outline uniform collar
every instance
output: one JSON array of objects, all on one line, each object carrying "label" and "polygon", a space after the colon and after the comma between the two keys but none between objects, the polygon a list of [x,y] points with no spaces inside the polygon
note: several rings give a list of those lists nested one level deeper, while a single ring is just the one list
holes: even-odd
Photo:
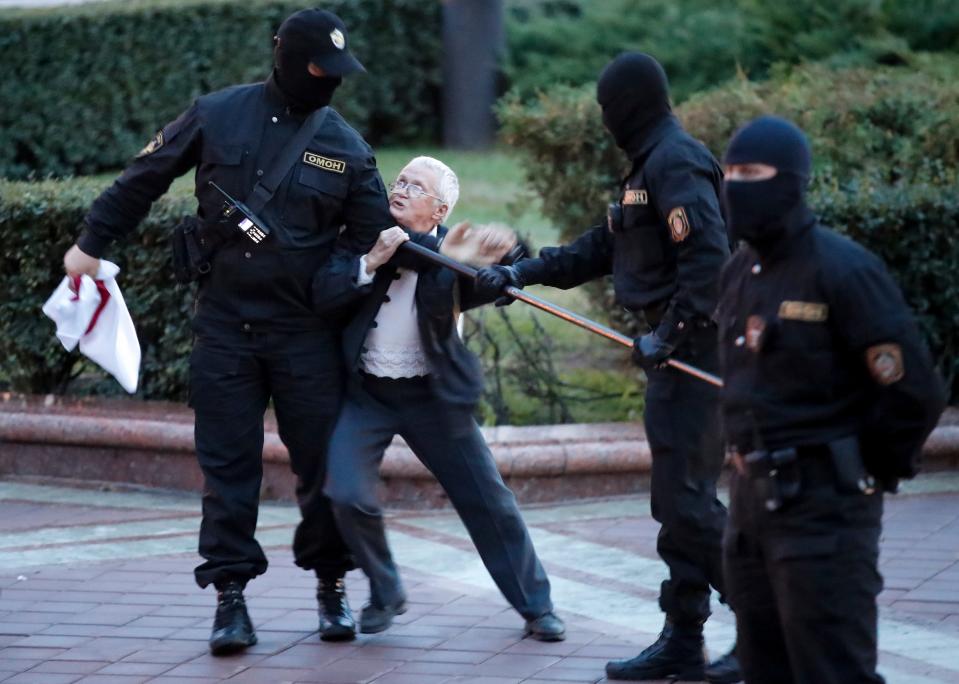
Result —
[{"label": "uniform collar", "polygon": [[757,253],[759,262],[765,266],[771,265],[779,261],[795,255],[806,238],[811,234],[811,230],[817,223],[817,218],[810,208],[803,203],[798,206],[793,210],[792,215],[786,218],[788,222],[785,235],[768,249],[764,249],[761,253],[753,247],[753,251]]},{"label": "uniform collar", "polygon": [[274,70],[265,82],[265,90],[267,99],[270,104],[286,110],[288,114],[300,117],[310,114],[313,110],[305,110],[301,108],[284,93],[277,83]]},{"label": "uniform collar", "polygon": [[640,140],[633,144],[627,152],[635,164],[640,163],[652,150],[655,146],[671,133],[677,130],[681,130],[681,126],[677,118],[673,114],[669,114],[660,121]]}]

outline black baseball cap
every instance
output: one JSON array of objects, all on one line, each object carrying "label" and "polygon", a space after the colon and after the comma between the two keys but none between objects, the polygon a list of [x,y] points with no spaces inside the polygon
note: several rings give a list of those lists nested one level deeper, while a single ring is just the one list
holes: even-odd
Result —
[{"label": "black baseball cap", "polygon": [[284,20],[277,32],[282,50],[307,54],[310,62],[323,69],[327,75],[337,77],[365,71],[363,65],[349,52],[347,31],[344,23],[339,17],[331,12],[317,8],[299,10]]}]

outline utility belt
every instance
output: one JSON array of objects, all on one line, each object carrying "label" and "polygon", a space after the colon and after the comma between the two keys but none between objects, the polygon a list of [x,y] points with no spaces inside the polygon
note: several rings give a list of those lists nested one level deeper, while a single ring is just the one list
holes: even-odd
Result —
[{"label": "utility belt", "polygon": [[[664,317],[669,305],[669,300],[665,300],[638,310],[630,310],[631,313],[639,319],[645,321],[646,325],[652,330],[656,329]],[[684,326],[688,325],[690,334],[701,330],[714,329],[718,326],[711,318],[698,316],[683,322]]]},{"label": "utility belt", "polygon": [[858,436],[850,436],[819,445],[807,445],[770,450],[757,450],[744,455],[735,454],[734,461],[738,471],[746,478],[754,495],[761,499],[768,511],[776,511],[792,500],[798,498],[803,491],[825,486],[834,486],[837,491],[843,493],[871,494],[876,491],[874,479],[867,472],[861,455]]}]

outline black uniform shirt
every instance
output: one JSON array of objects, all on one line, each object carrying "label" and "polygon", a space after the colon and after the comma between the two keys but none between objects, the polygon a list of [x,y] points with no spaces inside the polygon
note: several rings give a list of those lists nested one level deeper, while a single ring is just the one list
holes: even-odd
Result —
[{"label": "black uniform shirt", "polygon": [[[200,281],[194,326],[198,330],[232,329],[247,330],[302,330],[327,325],[314,312],[311,299],[312,276],[326,260],[343,227],[343,240],[358,251],[365,251],[374,243],[379,231],[393,224],[384,188],[371,148],[332,108],[299,161],[289,171],[274,196],[260,214],[273,232],[258,245],[242,235],[217,249],[210,273]],[[204,96],[154,138],[111,187],[96,200],[84,221],[85,228],[77,243],[86,253],[99,257],[109,242],[131,232],[175,178],[195,168],[199,220],[217,221],[224,198],[206,183],[213,180],[236,199],[244,201],[259,178],[268,172],[273,158],[296,132],[308,114],[292,111],[271,78],[267,82],[233,87]]]},{"label": "black uniform shirt", "polygon": [[854,242],[819,226],[808,213],[803,226],[761,260],[750,247],[740,248],[723,271],[718,311],[723,379],[722,404],[729,444],[742,454],[755,449],[822,444],[854,434],[882,453],[870,455],[884,464],[895,477],[911,475],[915,456],[942,410],[942,388],[902,295],[878,258]]},{"label": "black uniform shirt", "polygon": [[623,217],[622,226],[596,225],[569,245],[541,250],[539,259],[520,262],[520,271],[532,274],[533,281],[563,288],[568,288],[612,272],[617,303],[633,311],[658,309],[654,320],[662,319],[658,331],[664,339],[674,341],[688,321],[709,318],[715,309],[720,271],[729,253],[728,240],[718,198],[722,174],[718,163],[704,145],[687,134],[671,115],[655,128],[639,150],[620,197]]}]

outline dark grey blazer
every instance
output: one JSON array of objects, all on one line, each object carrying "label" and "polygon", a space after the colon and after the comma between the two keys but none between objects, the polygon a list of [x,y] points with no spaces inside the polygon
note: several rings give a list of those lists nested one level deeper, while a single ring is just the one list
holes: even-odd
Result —
[{"label": "dark grey blazer", "polygon": [[[475,294],[471,280],[400,250],[390,262],[378,269],[372,282],[361,287],[357,282],[360,256],[344,251],[336,252],[325,267],[315,275],[313,286],[314,310],[326,315],[349,311],[342,335],[342,353],[350,383],[359,380],[359,360],[366,337],[387,294],[398,268],[412,268],[419,273],[415,295],[419,329],[430,370],[430,386],[436,396],[449,404],[472,410],[478,401],[483,387],[480,363],[476,356],[467,349],[456,330],[454,312],[457,305],[461,311],[487,303],[490,299],[480,300]],[[437,251],[439,240],[448,230],[440,225],[437,238],[426,235],[411,233],[413,241]]]}]

